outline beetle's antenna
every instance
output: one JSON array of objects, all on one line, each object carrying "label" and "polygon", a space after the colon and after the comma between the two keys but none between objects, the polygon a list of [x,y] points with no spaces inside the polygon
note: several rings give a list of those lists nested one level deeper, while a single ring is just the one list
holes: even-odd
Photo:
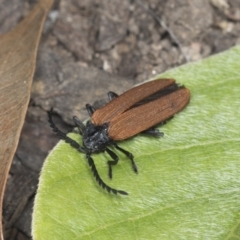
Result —
[{"label": "beetle's antenna", "polygon": [[94,176],[99,185],[104,189],[106,189],[109,193],[111,192],[117,195],[117,194],[128,195],[128,193],[124,191],[120,190],[117,190],[112,188],[105,183],[104,182],[99,175],[94,162],[92,158],[91,159],[90,154],[86,154],[86,155],[88,162],[89,166],[90,166]]},{"label": "beetle's antenna", "polygon": [[59,129],[57,127],[53,121],[52,119],[53,109],[52,107],[51,110],[47,112],[48,114],[48,120],[53,131],[54,132],[62,139],[67,143],[81,152],[85,152],[84,148],[79,145],[76,141],[70,138],[64,133]]}]

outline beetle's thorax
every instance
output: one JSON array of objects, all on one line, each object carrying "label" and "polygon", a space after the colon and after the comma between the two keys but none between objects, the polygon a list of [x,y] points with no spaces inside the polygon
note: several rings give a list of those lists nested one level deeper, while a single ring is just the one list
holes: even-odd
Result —
[{"label": "beetle's thorax", "polygon": [[86,125],[85,131],[83,133],[83,144],[87,151],[92,152],[97,152],[105,150],[106,146],[111,142],[111,140],[108,135],[108,124],[106,123],[100,126],[98,126],[94,125],[91,121],[88,121]]}]

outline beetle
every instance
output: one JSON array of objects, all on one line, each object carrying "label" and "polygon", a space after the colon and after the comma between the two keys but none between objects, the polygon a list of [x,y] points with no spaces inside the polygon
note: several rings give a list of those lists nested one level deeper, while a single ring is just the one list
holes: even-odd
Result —
[{"label": "beetle", "polygon": [[86,158],[96,180],[101,187],[109,192],[116,194],[128,195],[128,193],[122,190],[118,190],[111,187],[104,182],[97,171],[93,158],[91,156],[92,153],[105,152],[113,159],[108,161],[108,175],[111,180],[112,176],[112,167],[118,163],[119,158],[115,152],[108,147],[111,146],[124,153],[131,162],[132,168],[136,174],[138,171],[132,154],[119,146],[116,142],[130,138],[140,133],[144,133],[156,137],[160,137],[164,134],[154,127],[159,124],[163,124],[186,106],[190,100],[190,91],[183,86],[176,83],[174,79],[157,79],[135,87],[118,96],[115,92],[108,92],[109,102],[104,106],[96,110],[90,104],[86,104],[86,108],[91,118],[85,125],[74,115],[73,120],[82,138],[82,146],[77,142],[69,137],[58,128],[53,121],[52,117],[53,113],[53,108],[48,113],[48,120],[53,131],[63,140],[79,151],[86,154]]}]

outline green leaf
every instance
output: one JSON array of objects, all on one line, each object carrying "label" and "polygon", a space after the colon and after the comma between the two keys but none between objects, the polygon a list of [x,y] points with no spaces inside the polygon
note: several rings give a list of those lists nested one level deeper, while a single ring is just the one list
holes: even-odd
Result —
[{"label": "green leaf", "polygon": [[[96,164],[101,177],[111,186],[128,192],[130,196],[117,196],[109,194],[97,185],[88,166],[84,155],[78,152],[66,143],[61,141],[49,155],[44,165],[40,179],[39,187],[35,202],[33,218],[33,235],[35,240],[96,239],[181,239],[229,239],[233,240],[240,239],[240,111],[240,47],[235,47],[228,51],[198,62],[188,64],[165,73],[160,77],[172,77],[191,90],[191,100],[189,105],[172,120],[160,128],[165,134],[164,138],[157,139],[140,135],[132,139],[119,143],[119,145],[134,154],[139,171],[137,175],[132,171],[130,162],[123,154],[119,153],[120,159],[119,164],[113,168],[113,180],[109,180],[107,176],[108,169],[106,161],[110,158],[104,153],[92,155]],[[73,134],[68,135],[81,142],[80,136]]]}]

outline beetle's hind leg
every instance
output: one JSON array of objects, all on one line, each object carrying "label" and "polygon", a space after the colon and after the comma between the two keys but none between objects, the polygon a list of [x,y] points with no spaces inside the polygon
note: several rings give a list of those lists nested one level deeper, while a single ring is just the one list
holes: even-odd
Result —
[{"label": "beetle's hind leg", "polygon": [[119,147],[115,142],[113,146],[117,149],[122,152],[131,160],[133,171],[136,173],[138,173],[138,170],[134,160],[134,157],[131,153],[120,147]]},{"label": "beetle's hind leg", "polygon": [[128,194],[128,193],[124,191],[120,190],[118,190],[114,189],[109,186],[103,181],[99,175],[94,162],[90,155],[90,154],[87,153],[86,155],[88,162],[89,166],[90,166],[94,176],[97,182],[102,188],[107,190],[110,193],[111,192],[115,194],[129,195]]},{"label": "beetle's hind leg", "polygon": [[107,148],[106,149],[107,153],[109,154],[112,159],[111,161],[108,161],[109,171],[108,176],[109,174],[109,178],[112,179],[112,166],[116,165],[118,162],[119,158],[114,152]]},{"label": "beetle's hind leg", "polygon": [[[164,133],[159,131],[156,127],[152,127],[142,132],[141,133],[149,135],[155,137],[163,137],[164,135]],[[170,120],[174,117],[173,116],[164,121],[158,124],[157,126],[161,126],[165,124]]]},{"label": "beetle's hind leg", "polygon": [[164,133],[159,131],[157,128],[151,128],[149,129],[148,129],[142,132],[144,134],[145,134],[155,137],[163,137],[164,135]]}]

